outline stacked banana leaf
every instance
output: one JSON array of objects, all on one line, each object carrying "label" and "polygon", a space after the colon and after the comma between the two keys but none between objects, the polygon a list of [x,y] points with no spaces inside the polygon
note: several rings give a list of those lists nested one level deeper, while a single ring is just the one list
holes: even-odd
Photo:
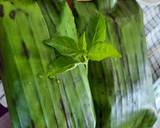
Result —
[{"label": "stacked banana leaf", "polygon": [[[94,102],[97,120],[96,127],[99,128],[152,128],[153,125],[156,119],[156,116],[154,106],[154,96],[152,82],[152,78],[149,64],[148,64],[146,43],[145,38],[143,24],[143,17],[142,12],[135,1],[131,0],[120,0],[116,3],[113,2],[110,7],[106,6],[109,1],[107,0],[103,0],[101,1],[97,1],[97,3],[92,2],[84,3],[80,2],[75,4],[76,11],[78,15],[76,20],[78,25],[79,33],[83,33],[84,29],[88,29],[88,38],[92,37],[93,27],[95,26],[94,22],[96,18],[96,14],[97,10],[106,15],[107,35],[107,41],[114,45],[120,52],[123,57],[119,59],[115,59],[105,60],[101,62],[89,62],[89,77],[90,85]],[[115,5],[113,8],[114,3]]]},{"label": "stacked banana leaf", "polygon": [[[154,96],[152,88],[152,80],[148,62],[146,45],[143,28],[143,18],[142,13],[135,1],[131,0],[120,0],[117,2],[113,0],[99,0],[91,2],[84,2],[70,1],[71,11],[65,0],[38,0],[34,1],[22,0],[0,0],[0,52],[1,72],[12,122],[12,127],[15,128],[96,128],[151,128],[157,118],[154,111]],[[53,79],[46,78],[44,74],[52,68],[52,63],[59,54],[52,49],[44,45],[43,41],[50,38],[55,34],[67,36],[77,39],[77,35],[81,35],[85,30],[89,40],[93,34],[93,28],[99,12],[106,16],[107,34],[106,40],[115,46],[121,54],[122,58],[105,60],[101,62],[89,62],[89,75],[86,66],[81,65],[73,70],[59,75]],[[92,101],[93,96],[94,108]]]},{"label": "stacked banana leaf", "polygon": [[86,68],[82,65],[71,71],[60,75],[53,79],[46,78],[44,74],[50,69],[55,58],[59,54],[55,54],[53,50],[44,45],[43,41],[49,38],[56,33],[69,36],[73,38],[77,38],[77,34],[74,21],[74,18],[68,6],[65,1],[59,1],[45,0],[34,2],[35,1],[16,0],[11,2],[11,1],[0,1],[0,46],[2,73],[2,78],[5,89],[12,122],[12,128],[83,128],[95,128],[95,117],[93,105],[88,81]]}]

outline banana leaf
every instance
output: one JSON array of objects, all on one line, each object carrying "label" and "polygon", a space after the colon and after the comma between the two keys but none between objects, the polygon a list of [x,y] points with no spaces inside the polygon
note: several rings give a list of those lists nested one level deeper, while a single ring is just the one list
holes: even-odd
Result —
[{"label": "banana leaf", "polygon": [[12,123],[12,128],[86,128],[95,128],[95,116],[89,84],[87,76],[87,69],[82,65],[71,71],[59,75],[53,79],[46,78],[44,74],[52,67],[52,63],[58,55],[54,50],[44,45],[43,41],[52,37],[56,33],[63,35],[69,36],[76,39],[77,33],[74,21],[74,18],[66,2],[61,0],[57,1],[47,0],[28,1],[16,0],[12,1],[6,0],[4,1],[0,1],[0,48],[2,79],[5,89],[6,96]]},{"label": "banana leaf", "polygon": [[122,56],[120,59],[108,59],[101,62],[89,62],[89,78],[96,114],[96,127],[99,128],[151,128],[155,122],[157,117],[155,107],[155,100],[152,83],[152,77],[149,63],[148,63],[146,42],[145,39],[143,21],[143,16],[142,11],[136,2],[132,0],[118,0],[114,7],[110,7],[105,6],[108,0],[103,0],[101,1],[97,1],[99,6],[93,2],[75,2],[74,6],[75,6],[77,15],[76,19],[78,31],[80,34],[84,31],[89,31],[88,38],[92,38],[92,32],[94,28],[95,24],[94,22],[98,14],[95,14],[100,11],[102,14],[106,16],[107,34],[106,40],[119,50]]},{"label": "banana leaf", "polygon": [[[114,9],[115,1],[105,0],[98,0],[94,2],[76,2],[72,8],[78,30],[79,35],[85,30],[89,32],[88,38],[92,35],[92,31],[94,24],[94,19],[99,11],[106,15],[107,35],[107,41],[113,44],[119,50],[122,55],[122,59],[117,59],[105,60],[101,62],[89,62],[89,79],[96,112],[96,119],[95,121],[94,110],[87,75],[87,69],[82,65],[71,71],[60,75],[52,80],[44,77],[43,74],[45,74],[58,54],[51,49],[43,45],[42,41],[51,37],[56,33],[69,36],[73,38],[77,38],[76,30],[73,17],[68,7],[64,1],[41,0],[33,1],[17,1],[11,2],[2,0],[6,2],[0,2],[0,47],[2,78],[4,84],[11,116],[13,128],[28,128],[32,127],[41,128],[54,128],[58,127],[63,128],[70,127],[77,128],[94,128],[96,122],[96,127],[103,128],[151,128],[156,119],[154,108],[154,96],[152,88],[152,80],[147,57],[147,52],[143,29],[142,17],[142,13],[137,4],[131,0],[119,0]],[[87,26],[90,29],[86,30]]]}]

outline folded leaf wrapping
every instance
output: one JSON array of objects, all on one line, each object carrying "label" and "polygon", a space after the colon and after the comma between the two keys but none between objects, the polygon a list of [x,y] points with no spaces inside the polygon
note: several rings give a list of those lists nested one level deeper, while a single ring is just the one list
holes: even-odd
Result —
[{"label": "folded leaf wrapping", "polygon": [[[151,128],[156,120],[155,108],[154,104],[155,100],[153,90],[152,82],[152,78],[147,56],[147,50],[144,32],[143,23],[143,17],[142,12],[135,1],[131,0],[119,0],[113,9],[108,11],[105,5],[101,7],[102,13],[106,15],[107,33],[107,37],[106,42],[110,42],[112,44],[118,49],[121,54],[122,58],[118,59],[105,60],[99,63],[97,62],[89,62],[89,79],[96,112],[96,127],[99,128]],[[94,24],[94,17],[96,17],[97,9],[100,9],[92,2],[88,3],[76,3],[75,5],[78,16],[77,17],[77,22],[80,34],[84,29],[89,28],[88,32],[92,32]],[[92,37],[92,33],[88,33],[88,37]],[[104,3],[108,1],[103,0]]]},{"label": "folded leaf wrapping", "polygon": [[[82,128],[151,128],[156,119],[154,108],[154,96],[152,88],[152,79],[147,57],[147,52],[143,26],[143,18],[142,13],[135,1],[131,0],[120,0],[115,4],[116,1],[104,0],[97,0],[89,2],[78,2],[71,3],[73,16],[69,8],[63,0],[35,0],[26,1],[14,0],[11,2],[5,0],[1,0],[0,5],[0,53],[2,74],[2,78],[5,88],[13,128]],[[110,43],[120,51],[122,58],[116,59],[105,60],[101,62],[89,62],[89,75],[86,67],[82,65],[73,70],[61,74],[52,80],[45,77],[45,73],[53,66],[52,63],[59,54],[43,44],[43,41],[48,39],[56,34],[63,36],[68,36],[77,39],[77,29],[80,36],[85,30],[89,39],[93,36],[94,19],[99,11],[106,16],[107,34],[106,42]],[[94,107],[92,103],[92,96],[94,101]],[[89,81],[88,83],[87,73],[89,76]],[[96,118],[94,112],[94,108],[96,112]],[[75,25],[74,18],[76,22]]]},{"label": "folded leaf wrapping", "polygon": [[46,1],[41,0],[33,3],[27,3],[27,1],[20,1],[8,2],[10,1],[0,2],[0,6],[2,7],[1,11],[3,11],[4,15],[0,17],[0,50],[2,61],[2,78],[5,88],[10,113],[12,121],[12,127],[15,128],[77,128],[85,128],[83,127],[91,128],[95,127],[95,118],[90,89],[87,77],[87,69],[82,65],[71,71],[60,75],[51,81],[43,75],[49,70],[50,66],[54,59],[59,54],[55,54],[53,50],[44,45],[43,41],[49,38],[56,33],[63,35],[69,36],[73,38],[77,38],[76,30],[73,16],[68,6],[62,1],[59,2],[50,0]]}]

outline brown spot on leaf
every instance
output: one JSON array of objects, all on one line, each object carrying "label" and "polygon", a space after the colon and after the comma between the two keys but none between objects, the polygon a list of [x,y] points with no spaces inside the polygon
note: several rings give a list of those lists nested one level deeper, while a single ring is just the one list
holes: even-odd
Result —
[{"label": "brown spot on leaf", "polygon": [[4,8],[2,4],[0,4],[0,17],[3,17],[4,15]]},{"label": "brown spot on leaf", "polygon": [[23,54],[28,60],[30,56],[29,51],[25,43],[26,42],[22,42],[22,46]]},{"label": "brown spot on leaf", "polygon": [[31,127],[34,128],[35,128],[35,124],[33,120],[31,120]]},{"label": "brown spot on leaf", "polygon": [[74,1],[70,0],[67,0],[67,2],[70,8],[73,9],[73,3],[72,2]]},{"label": "brown spot on leaf", "polygon": [[16,15],[16,10],[12,10],[9,14],[9,15],[11,19],[15,19]]},{"label": "brown spot on leaf", "polygon": [[14,5],[14,2],[13,1],[9,2],[13,5]]}]

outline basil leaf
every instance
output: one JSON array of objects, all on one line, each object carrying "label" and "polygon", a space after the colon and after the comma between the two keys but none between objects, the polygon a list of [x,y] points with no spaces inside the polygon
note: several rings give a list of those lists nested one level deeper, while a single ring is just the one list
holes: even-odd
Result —
[{"label": "basil leaf", "polygon": [[48,40],[45,41],[45,44],[51,47],[53,47],[62,55],[71,57],[77,55],[75,54],[79,53],[78,45],[77,42],[76,42],[71,38],[64,36],[54,36],[52,39]]},{"label": "basil leaf", "polygon": [[78,62],[71,58],[72,57],[66,57],[62,56],[60,57],[53,62],[52,65],[52,69],[50,69],[50,70],[47,74],[47,75],[49,78],[53,78],[58,74],[71,70],[76,67]]},{"label": "basil leaf", "polygon": [[119,53],[112,45],[105,42],[95,42],[93,46],[89,49],[88,56],[89,59],[95,61],[100,61],[106,58],[113,57],[121,57],[121,55]]},{"label": "basil leaf", "polygon": [[105,41],[106,35],[106,26],[104,17],[101,15],[100,15],[98,20],[97,23],[95,31],[93,38],[92,43],[99,41]]},{"label": "basil leaf", "polygon": [[85,32],[84,32],[79,39],[78,43],[80,50],[85,51],[87,50],[87,45],[86,41]]}]

